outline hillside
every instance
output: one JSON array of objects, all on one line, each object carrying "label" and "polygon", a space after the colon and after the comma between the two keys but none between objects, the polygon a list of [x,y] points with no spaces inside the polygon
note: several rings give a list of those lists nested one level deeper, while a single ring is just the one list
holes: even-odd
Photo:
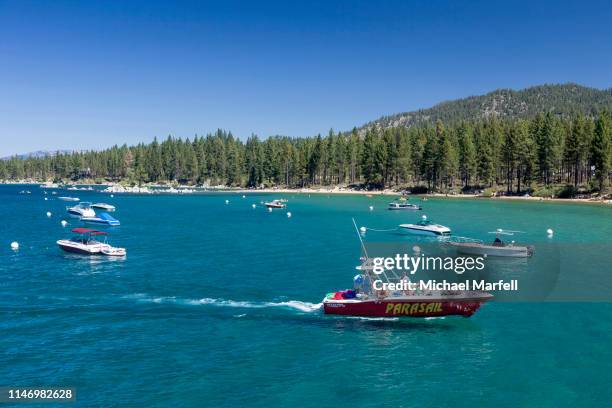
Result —
[{"label": "hillside", "polygon": [[375,126],[381,128],[400,126],[410,127],[435,123],[438,118],[447,124],[463,120],[481,119],[493,115],[502,118],[527,118],[543,112],[552,112],[558,116],[565,117],[577,112],[588,114],[594,113],[603,109],[612,110],[612,88],[601,90],[569,83],[558,85],[546,85],[536,86],[517,91],[509,89],[500,89],[481,96],[474,96],[440,103],[431,108],[385,116],[364,125],[361,129],[365,129]]}]

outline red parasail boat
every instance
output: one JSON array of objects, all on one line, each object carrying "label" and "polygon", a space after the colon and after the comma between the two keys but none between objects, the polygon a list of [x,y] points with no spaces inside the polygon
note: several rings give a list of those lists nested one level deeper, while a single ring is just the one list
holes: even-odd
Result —
[{"label": "red parasail boat", "polygon": [[436,317],[454,315],[469,317],[477,311],[482,303],[490,299],[493,296],[487,293],[469,295],[465,293],[446,293],[442,294],[426,296],[387,296],[383,298],[366,298],[340,299],[327,298],[323,300],[324,313],[351,316],[378,317]]},{"label": "red parasail boat", "polygon": [[484,302],[490,300],[493,296],[488,293],[480,291],[388,291],[376,290],[373,286],[374,280],[380,280],[392,283],[397,283],[403,280],[407,280],[407,276],[391,278],[386,274],[377,275],[373,274],[372,259],[367,257],[367,253],[361,237],[358,233],[365,256],[362,260],[362,264],[356,268],[362,272],[354,278],[355,289],[329,293],[323,301],[324,312],[328,314],[369,317],[436,317],[454,315],[468,317],[475,313]]}]

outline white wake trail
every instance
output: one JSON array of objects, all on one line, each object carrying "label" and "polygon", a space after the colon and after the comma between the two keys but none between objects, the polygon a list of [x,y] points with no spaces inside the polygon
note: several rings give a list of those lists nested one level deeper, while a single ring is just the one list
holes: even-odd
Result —
[{"label": "white wake trail", "polygon": [[322,303],[313,303],[294,300],[279,302],[262,302],[240,301],[221,299],[210,298],[192,299],[186,299],[174,297],[154,297],[143,294],[133,294],[125,297],[142,302],[165,304],[176,304],[193,306],[202,305],[209,305],[219,307],[246,308],[284,308],[293,309],[309,313],[317,311],[322,308]]}]

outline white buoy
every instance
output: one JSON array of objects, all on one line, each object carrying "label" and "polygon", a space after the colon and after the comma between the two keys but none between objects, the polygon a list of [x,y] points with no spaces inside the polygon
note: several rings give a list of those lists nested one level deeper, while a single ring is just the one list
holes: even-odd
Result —
[{"label": "white buoy", "polygon": [[225,200],[225,204],[229,204],[229,200]]},{"label": "white buoy", "polygon": [[427,220],[427,216],[426,215],[422,215],[421,219],[422,217],[422,220],[425,220],[423,221]]},{"label": "white buoy", "polygon": [[256,208],[256,204],[252,204],[252,208],[255,209]]},{"label": "white buoy", "polygon": [[291,218],[292,215],[291,212],[287,212],[287,217],[290,218]]},{"label": "white buoy", "polygon": [[44,197],[44,200],[47,201],[49,199],[46,197]]},{"label": "white buoy", "polygon": [[49,211],[47,212],[46,213],[47,217],[51,217],[52,215],[53,214]]},{"label": "white buoy", "polygon": [[374,210],[374,207],[373,206],[369,206],[369,210],[372,211]]},{"label": "white buoy", "polygon": [[61,225],[64,227],[69,223],[65,220],[61,220]]},{"label": "white buoy", "polygon": [[268,207],[268,212],[272,212],[272,208]]},{"label": "white buoy", "polygon": [[245,198],[247,197],[244,195],[242,195],[243,200]]},{"label": "white buoy", "polygon": [[111,194],[110,197],[113,198],[114,196],[114,194]]},{"label": "white buoy", "polygon": [[11,249],[16,250],[20,249],[19,248],[19,243],[15,241],[10,244],[11,248]]},{"label": "white buoy", "polygon": [[361,228],[360,226],[360,232],[362,233],[366,233],[367,229],[367,228],[362,226]]},{"label": "white buoy", "polygon": [[553,230],[549,228],[548,230],[547,228],[547,232],[546,230],[548,236],[551,237],[553,236],[554,232]]},{"label": "white buoy", "polygon": [[421,252],[421,248],[418,246],[416,245],[412,247],[412,249],[415,254],[419,254]]}]

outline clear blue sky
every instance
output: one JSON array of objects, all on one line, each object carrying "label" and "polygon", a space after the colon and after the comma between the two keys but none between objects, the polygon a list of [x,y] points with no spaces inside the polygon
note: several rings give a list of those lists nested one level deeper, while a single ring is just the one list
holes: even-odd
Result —
[{"label": "clear blue sky", "polygon": [[190,137],[223,128],[244,139],[253,132],[263,137],[274,134],[308,136],[334,129],[346,130],[386,114],[428,107],[440,101],[482,93],[501,87],[520,88],[543,83],[574,82],[600,88],[612,87],[612,5],[601,2],[525,1],[331,1],[218,2],[98,1],[0,1],[0,156],[42,149],[102,148],[113,144],[145,142],[170,135]]}]

